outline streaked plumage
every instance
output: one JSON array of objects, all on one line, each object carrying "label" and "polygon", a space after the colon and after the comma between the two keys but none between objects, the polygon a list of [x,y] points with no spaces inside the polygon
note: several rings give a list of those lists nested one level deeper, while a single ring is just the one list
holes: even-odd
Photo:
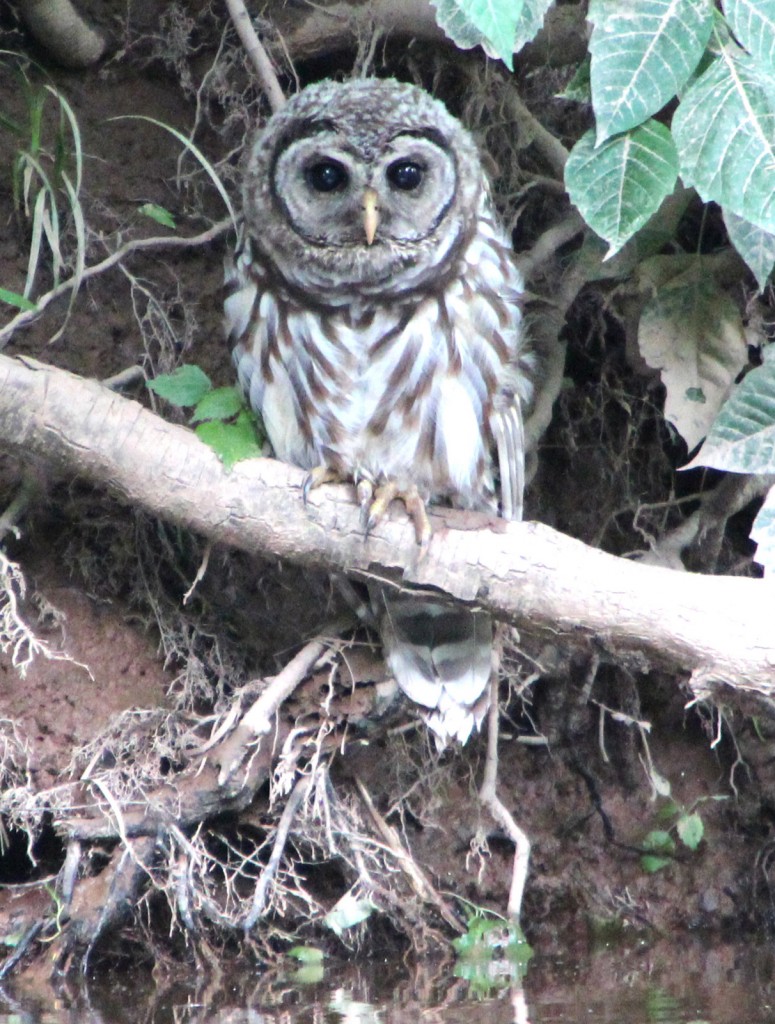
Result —
[{"label": "streaked plumage", "polygon": [[[340,477],[379,486],[394,482],[401,493],[465,508],[498,510],[496,484],[500,481],[500,513],[512,519],[521,516],[523,463],[520,405],[528,386],[520,363],[520,280],[507,238],[494,217],[475,144],[461,124],[424,91],[410,85],[371,79],[340,84],[327,82],[306,88],[272,118],[251,144],[244,181],[244,237],[227,274],[226,320],[241,385],[262,417],[276,457],[311,470],[323,466]],[[491,660],[492,626],[489,616],[419,598],[397,598],[383,592],[374,595],[387,659],[400,687],[428,711],[426,718],[443,743],[450,735],[464,742],[484,713]]]}]

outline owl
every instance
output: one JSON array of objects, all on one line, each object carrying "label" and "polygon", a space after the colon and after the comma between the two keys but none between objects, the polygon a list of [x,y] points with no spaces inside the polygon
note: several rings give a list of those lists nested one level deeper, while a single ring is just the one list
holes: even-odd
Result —
[{"label": "owl", "polygon": [[[401,499],[414,522],[418,543],[426,543],[431,532],[425,504],[434,502],[521,518],[524,454],[521,406],[529,394],[520,309],[522,283],[507,236],[495,216],[477,146],[464,126],[423,89],[391,80],[363,79],[340,83],[326,81],[306,87],[273,115],[249,146],[244,172],[242,238],[226,271],[226,324],[241,387],[263,422],[276,457],[306,469],[305,492],[325,481],[353,482],[366,529],[374,526],[394,499]],[[492,668],[493,627],[489,615],[473,608],[375,590],[372,597],[388,666],[400,688],[419,706],[441,747],[451,738],[464,742],[485,716]]]}]

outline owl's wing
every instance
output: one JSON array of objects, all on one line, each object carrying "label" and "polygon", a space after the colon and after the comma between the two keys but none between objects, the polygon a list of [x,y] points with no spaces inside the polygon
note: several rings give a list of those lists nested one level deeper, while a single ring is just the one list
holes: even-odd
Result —
[{"label": "owl's wing", "polygon": [[521,520],[523,513],[523,497],[525,478],[525,438],[522,411],[519,397],[515,395],[512,401],[502,409],[493,412],[490,421],[496,444],[500,480],[501,502],[501,516],[509,520]]}]

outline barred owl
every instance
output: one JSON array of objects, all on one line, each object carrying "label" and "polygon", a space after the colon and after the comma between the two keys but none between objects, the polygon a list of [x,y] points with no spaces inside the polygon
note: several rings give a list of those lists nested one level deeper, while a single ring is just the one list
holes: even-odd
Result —
[{"label": "barred owl", "polygon": [[[508,519],[522,516],[523,440],[520,405],[528,390],[521,343],[520,279],[508,240],[494,215],[477,147],[468,131],[439,102],[417,87],[391,80],[364,79],[345,83],[324,82],[304,88],[253,139],[246,162],[243,194],[244,234],[226,273],[226,323],[241,386],[263,421],[276,457],[308,470],[304,491],[328,479],[354,482],[367,530],[396,498],[403,500],[423,544],[430,534],[425,502],[497,512]],[[464,742],[485,714],[492,664],[492,623],[487,613],[422,597],[399,597],[384,591],[373,594],[387,663],[401,690],[420,705],[441,746],[451,737]]]}]

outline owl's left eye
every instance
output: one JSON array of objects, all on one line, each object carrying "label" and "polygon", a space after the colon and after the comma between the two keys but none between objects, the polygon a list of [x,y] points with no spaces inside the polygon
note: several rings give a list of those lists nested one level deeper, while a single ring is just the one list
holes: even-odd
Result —
[{"label": "owl's left eye", "polygon": [[397,160],[388,166],[386,174],[389,182],[396,188],[402,191],[412,191],[420,186],[423,176],[423,168],[415,162],[406,160]]},{"label": "owl's left eye", "polygon": [[313,190],[325,193],[330,192],[344,188],[349,179],[347,171],[342,164],[337,161],[328,159],[319,161],[306,168],[305,175],[307,181]]}]

